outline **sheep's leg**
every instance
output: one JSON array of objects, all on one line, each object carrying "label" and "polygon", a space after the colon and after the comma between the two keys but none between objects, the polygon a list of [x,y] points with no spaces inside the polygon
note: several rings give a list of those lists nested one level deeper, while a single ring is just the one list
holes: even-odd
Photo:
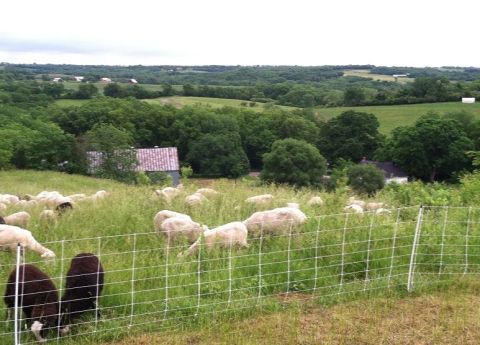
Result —
[{"label": "sheep's leg", "polygon": [[43,326],[43,324],[36,320],[37,321],[34,321],[31,327],[31,331],[33,332],[38,342],[46,342],[46,339],[42,338],[41,333]]}]

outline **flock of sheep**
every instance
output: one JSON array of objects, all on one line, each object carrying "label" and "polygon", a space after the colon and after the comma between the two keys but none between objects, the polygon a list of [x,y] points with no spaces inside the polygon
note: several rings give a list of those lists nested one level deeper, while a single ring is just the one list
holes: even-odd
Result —
[{"label": "flock of sheep", "polygon": [[[99,259],[92,253],[81,253],[72,259],[71,267],[67,274],[65,294],[59,302],[58,293],[51,279],[37,267],[28,264],[20,266],[19,283],[24,294],[22,308],[30,328],[37,340],[43,342],[48,330],[55,329],[62,335],[68,333],[73,320],[87,310],[95,308],[102,290],[104,281],[104,271]],[[155,232],[164,236],[168,247],[182,239],[188,239],[190,247],[178,256],[182,257],[194,254],[203,243],[207,251],[215,246],[229,248],[233,246],[248,248],[247,238],[249,233],[256,236],[281,233],[286,229],[304,224],[308,217],[301,211],[297,203],[287,203],[286,207],[281,207],[255,212],[246,219],[228,223],[212,229],[193,220],[189,215],[169,210],[161,210],[153,218]],[[22,198],[8,194],[0,194],[0,214],[4,214],[10,205],[26,209],[32,206],[43,205],[48,208],[40,212],[40,221],[54,221],[69,209],[73,209],[78,202],[95,202],[105,198],[108,193],[102,190],[92,195],[78,194],[64,196],[57,192],[42,192],[35,196],[27,195]],[[40,244],[26,228],[31,218],[29,212],[21,211],[0,218],[0,246],[14,251],[19,243],[21,248],[33,251],[45,258],[55,258],[55,253]],[[384,203],[363,201],[351,197],[343,210],[358,213],[371,210],[377,214],[390,214]],[[220,194],[211,188],[200,188],[196,192],[185,197],[185,202],[188,207],[196,207]],[[183,186],[164,188],[154,192],[168,203],[183,194]],[[9,309],[13,308],[16,271],[14,270],[9,277],[4,298],[6,304]],[[270,193],[246,198],[245,203],[260,207],[267,207],[275,198]],[[325,202],[318,196],[314,196],[308,202],[308,206],[321,206]]]}]

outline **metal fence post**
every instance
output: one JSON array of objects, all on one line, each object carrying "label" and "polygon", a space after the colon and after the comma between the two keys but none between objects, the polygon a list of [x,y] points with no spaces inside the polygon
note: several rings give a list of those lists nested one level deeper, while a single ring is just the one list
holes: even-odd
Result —
[{"label": "metal fence post", "polygon": [[415,233],[413,241],[409,267],[407,287],[407,291],[409,292],[413,291],[414,277],[416,254],[417,249],[423,220],[423,213],[424,209],[423,206],[420,206],[418,214],[416,226]]},{"label": "metal fence post", "polygon": [[21,244],[17,242],[16,261],[16,269],[15,290],[14,313],[14,331],[15,345],[20,345],[20,336],[18,320],[19,308],[18,302],[19,300],[19,273],[22,251]]}]

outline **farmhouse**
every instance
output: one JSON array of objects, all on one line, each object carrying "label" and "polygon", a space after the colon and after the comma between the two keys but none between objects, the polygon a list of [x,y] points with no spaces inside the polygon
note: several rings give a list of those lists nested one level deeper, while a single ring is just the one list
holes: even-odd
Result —
[{"label": "farmhouse", "polygon": [[111,79],[106,77],[102,77],[100,80],[101,83],[111,83],[112,81]]},{"label": "farmhouse", "polygon": [[63,82],[63,79],[59,77],[56,77],[51,80],[54,82]]},{"label": "farmhouse", "polygon": [[[155,147],[153,148],[134,149],[138,163],[136,171],[142,171],[146,173],[164,172],[172,177],[174,186],[178,186],[180,177],[179,168],[179,163],[177,149],[176,147],[171,147],[161,148]],[[102,152],[90,151],[87,154],[87,159],[90,173],[94,173],[95,171],[100,165],[102,161]]]},{"label": "farmhouse", "polygon": [[84,77],[82,76],[74,76],[75,81],[78,82],[82,82],[84,79]]},{"label": "farmhouse", "polygon": [[385,176],[385,182],[386,184],[394,182],[397,183],[408,183],[408,176],[406,173],[396,166],[395,166],[393,162],[385,161],[387,162],[372,161],[364,159],[359,164],[372,164],[384,172]]}]

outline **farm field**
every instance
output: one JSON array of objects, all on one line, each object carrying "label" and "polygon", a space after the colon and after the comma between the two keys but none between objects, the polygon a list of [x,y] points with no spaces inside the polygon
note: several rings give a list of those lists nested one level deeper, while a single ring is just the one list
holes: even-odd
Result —
[{"label": "farm field", "polygon": [[[256,111],[260,112],[264,110],[264,103],[255,103],[254,107],[249,106],[250,102],[241,100],[231,99],[212,98],[202,97],[191,97],[175,96],[173,97],[165,97],[154,99],[149,99],[144,101],[151,103],[172,105],[178,108],[189,105],[199,104],[206,105],[210,106],[214,108],[229,107],[238,107],[247,108]],[[293,110],[299,108],[284,106],[277,106],[282,109],[287,110]],[[245,102],[247,106],[242,105]]]},{"label": "farm field", "polygon": [[[399,300],[408,296],[406,290],[408,267],[419,206],[407,206],[396,209],[389,215],[376,217],[372,214],[347,216],[342,213],[349,192],[322,193],[311,190],[259,185],[254,180],[185,180],[185,195],[206,184],[221,193],[199,208],[189,208],[180,197],[168,204],[153,193],[154,186],[132,186],[99,179],[50,172],[4,171],[0,174],[0,192],[22,195],[35,194],[43,190],[56,190],[65,195],[76,193],[90,194],[102,188],[110,193],[105,201],[78,203],[76,209],[50,224],[40,223],[39,214],[43,206],[31,207],[32,220],[29,229],[40,242],[57,253],[57,260],[44,262],[34,253],[27,253],[26,262],[34,263],[51,276],[61,293],[64,273],[72,257],[80,252],[92,252],[100,256],[106,271],[106,285],[101,301],[102,316],[98,321],[91,315],[68,336],[61,340],[61,344],[88,344],[118,341],[128,336],[150,332],[182,332],[179,339],[185,335],[201,339],[208,336],[201,331],[214,325],[222,328],[222,336],[238,329],[236,325],[260,325],[266,319],[266,325],[277,324],[273,337],[283,333],[288,340],[298,335],[294,328],[278,328],[278,318],[302,319],[304,309],[323,319],[326,307],[350,309],[356,303],[362,309],[372,310],[372,321],[382,309],[382,299]],[[194,220],[211,228],[229,222],[245,219],[257,209],[243,202],[246,197],[270,192],[276,199],[265,208],[280,207],[291,201],[297,202],[309,218],[300,229],[290,227],[282,232],[263,237],[254,232],[248,235],[249,248],[216,249],[210,252],[200,249],[194,256],[178,258],[189,245],[181,242],[167,250],[163,238],[153,232],[153,217],[159,210],[166,209],[189,214]],[[474,279],[480,268],[480,208],[433,208],[425,213],[421,239],[418,247],[415,295],[437,291],[444,285],[432,283],[432,274],[447,286],[461,272]],[[0,292],[13,265],[14,256],[3,251],[0,255]],[[10,330],[5,322],[0,322],[0,339],[4,344],[11,340]],[[388,202],[391,208],[402,206],[387,192],[377,196],[376,200]],[[320,195],[325,202],[325,206],[308,206],[307,202],[312,195]],[[468,242],[469,262],[465,257],[466,231],[471,237]],[[23,332],[23,343],[32,342],[32,334]],[[467,280],[456,287],[468,289],[474,284]],[[260,338],[266,332],[260,328],[251,332]],[[370,303],[378,298],[380,305],[369,309]],[[19,211],[12,205],[7,212]],[[314,330],[304,336],[315,337]]]},{"label": "farm field", "polygon": [[[395,78],[393,76],[387,75],[369,73],[371,72],[368,70],[345,70],[344,72],[344,76],[352,76],[372,79],[374,80],[383,81],[394,82]],[[414,81],[414,78],[398,78],[397,82],[403,84]]]},{"label": "farm field", "polygon": [[390,133],[395,128],[401,126],[411,125],[421,116],[433,111],[441,115],[450,112],[466,111],[475,115],[477,119],[480,119],[480,103],[470,104],[463,104],[460,102],[446,102],[444,103],[430,103],[406,105],[371,106],[346,107],[316,108],[315,111],[321,119],[327,120],[349,110],[371,113],[377,117],[380,123],[380,131],[385,134]]}]

